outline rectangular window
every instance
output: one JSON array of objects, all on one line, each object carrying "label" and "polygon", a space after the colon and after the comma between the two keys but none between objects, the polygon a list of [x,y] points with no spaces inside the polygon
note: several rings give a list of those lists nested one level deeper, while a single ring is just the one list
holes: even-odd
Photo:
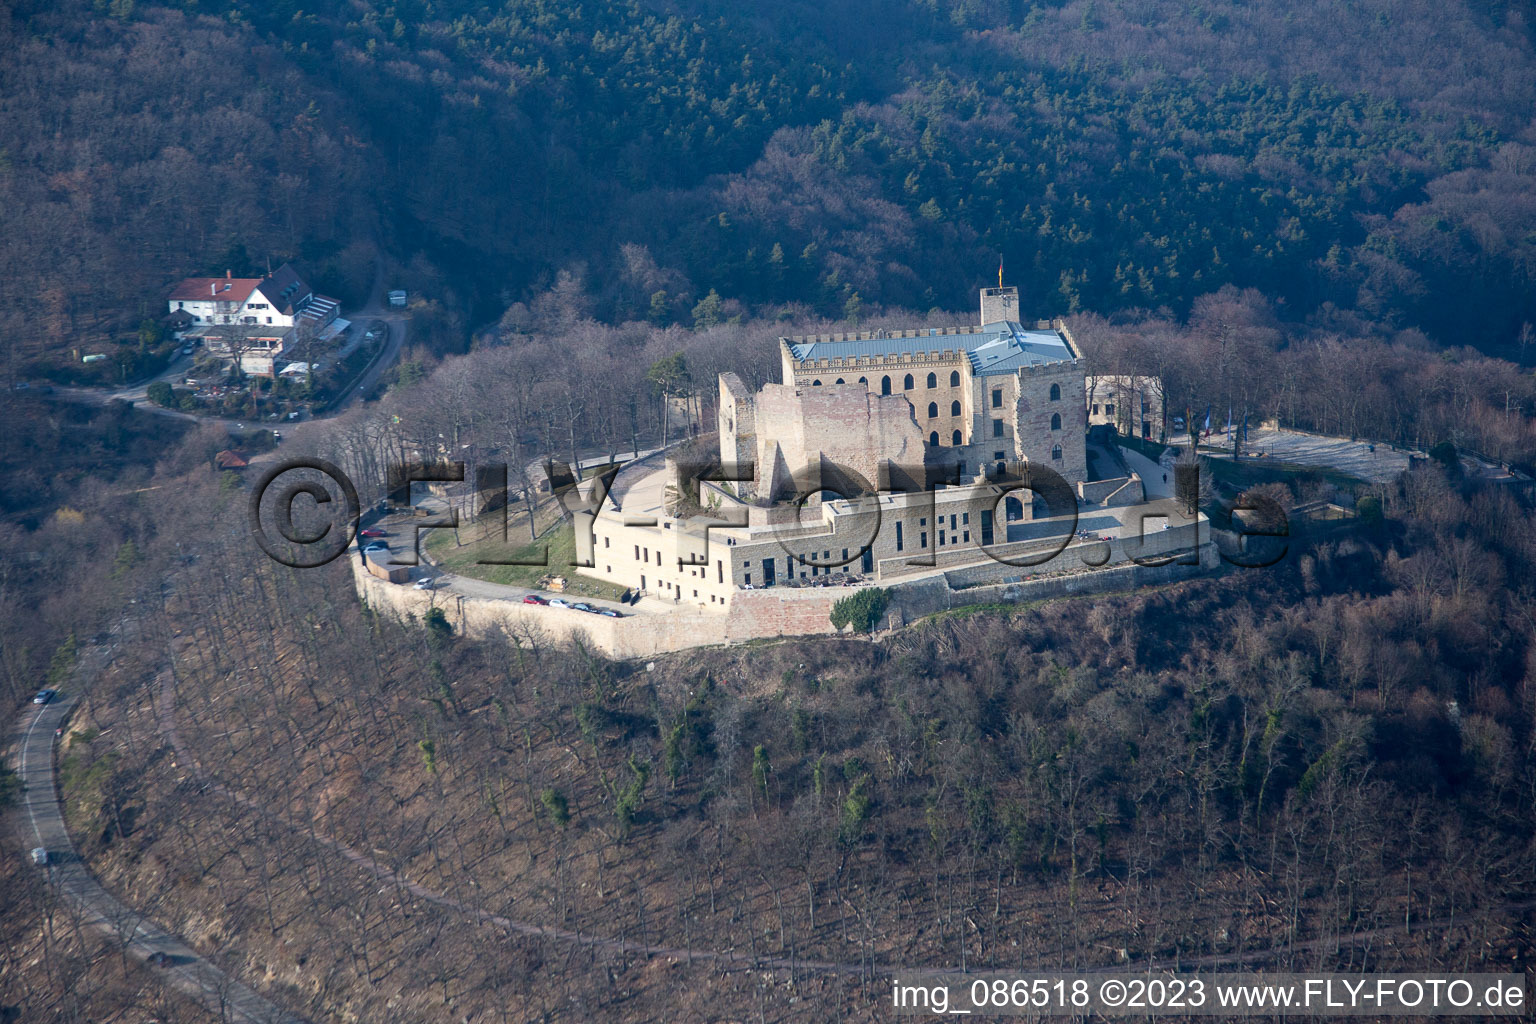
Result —
[{"label": "rectangular window", "polygon": [[1092,411],[1093,415],[1099,415],[1100,409],[1099,403],[1092,406]]},{"label": "rectangular window", "polygon": [[1002,389],[993,389],[991,396],[991,406],[994,408],[1000,408],[1002,404]]},{"label": "rectangular window", "polygon": [[925,517],[921,517],[919,521],[919,526],[927,526],[927,521]]},{"label": "rectangular window", "polygon": [[920,548],[927,548],[927,531],[920,532]]},{"label": "rectangular window", "polygon": [[606,536],[604,538],[604,545],[605,549],[611,547],[611,538]]},{"label": "rectangular window", "polygon": [[744,584],[749,587],[751,586],[752,582],[751,574],[747,572],[744,576]]},{"label": "rectangular window", "polygon": [[899,553],[904,549],[903,536],[903,524],[897,521],[896,526],[896,549]]},{"label": "rectangular window", "polygon": [[968,543],[970,540],[969,531],[967,530],[963,532],[963,542]]},{"label": "rectangular window", "polygon": [[611,573],[612,571],[611,565],[605,565],[605,573]]},{"label": "rectangular window", "polygon": [[639,549],[637,545],[637,556],[644,562],[649,563],[649,553],[648,548]]},{"label": "rectangular window", "polygon": [[949,518],[950,522],[949,524],[952,531],[956,528],[956,514],[951,514]]},{"label": "rectangular window", "polygon": [[970,513],[966,512],[961,514],[961,520],[962,524],[969,525],[969,514]]},{"label": "rectangular window", "polygon": [[999,419],[994,419],[992,422],[992,435],[995,437],[1003,437],[1003,420]]},{"label": "rectangular window", "polygon": [[992,457],[996,460],[1001,460],[1005,458],[1005,453],[1002,451],[995,451]]},{"label": "rectangular window", "polygon": [[717,583],[723,583],[723,560],[717,560]]},{"label": "rectangular window", "polygon": [[944,546],[946,542],[946,532],[941,529],[938,534],[938,542],[939,546]]}]

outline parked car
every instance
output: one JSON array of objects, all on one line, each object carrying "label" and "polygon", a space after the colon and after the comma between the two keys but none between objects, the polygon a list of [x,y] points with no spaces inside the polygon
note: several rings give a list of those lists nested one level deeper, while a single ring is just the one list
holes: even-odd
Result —
[{"label": "parked car", "polygon": [[1183,417],[1179,416],[1174,416],[1172,423],[1172,428],[1176,433],[1185,431],[1185,421]]},{"label": "parked car", "polygon": [[376,541],[369,544],[364,548],[364,552],[387,551],[389,548],[388,544],[381,541]]},{"label": "parked car", "polygon": [[535,594],[528,594],[523,598],[523,603],[534,605],[546,605],[551,602]]},{"label": "parked car", "polygon": [[43,847],[32,848],[31,855],[34,865],[43,866],[48,864],[49,860],[49,855],[47,850]]},{"label": "parked car", "polygon": [[578,602],[571,605],[574,610],[585,612],[592,612],[593,608],[587,604],[582,602]]},{"label": "parked car", "polygon": [[553,598],[548,603],[550,607],[563,608],[570,608],[571,604],[560,598]]},{"label": "parked car", "polygon": [[607,617],[616,618],[620,618],[624,617],[621,613],[616,610],[608,608],[600,608],[595,610],[597,614]]},{"label": "parked car", "polygon": [[435,580],[429,577],[416,580],[414,584],[414,589],[419,590],[432,590],[435,584]]},{"label": "parked car", "polygon": [[381,538],[387,536],[387,531],[377,528],[368,528],[359,531],[359,536],[367,538]]},{"label": "parked car", "polygon": [[32,703],[39,705],[44,705],[50,702],[57,694],[57,690],[46,688],[38,691],[34,697]]}]

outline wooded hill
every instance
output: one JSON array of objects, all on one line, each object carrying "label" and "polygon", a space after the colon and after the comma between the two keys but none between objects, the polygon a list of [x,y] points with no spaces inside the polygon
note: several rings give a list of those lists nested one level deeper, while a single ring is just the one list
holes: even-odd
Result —
[{"label": "wooded hill", "polygon": [[278,3],[21,1],[0,14],[0,227],[7,241],[0,310],[10,373],[137,327],[176,277],[294,259],[325,289],[352,300],[367,292],[377,252],[395,269],[390,278],[442,303],[462,326],[438,343],[449,350],[468,344],[467,330],[570,273],[602,320],[684,321],[709,293],[753,309],[858,317],[876,306],[947,307],[995,274],[999,257],[1040,314],[1167,307],[1181,317],[1195,298],[1229,283],[1260,288],[1297,319],[1326,304],[1496,354],[1511,354],[1522,324],[1536,319],[1536,163],[1531,29],[1519,5],[1491,2],[1384,4],[1319,0],[1283,7],[1220,2],[1176,10],[1126,3],[874,2],[854,5],[603,2],[576,6],[537,0]]}]

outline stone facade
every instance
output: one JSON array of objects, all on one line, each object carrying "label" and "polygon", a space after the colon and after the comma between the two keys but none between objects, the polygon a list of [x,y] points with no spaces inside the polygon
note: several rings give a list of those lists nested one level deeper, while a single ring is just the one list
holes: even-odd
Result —
[{"label": "stone facade", "polygon": [[1089,375],[1085,381],[1087,420],[1089,426],[1112,425],[1123,435],[1162,440],[1165,433],[1165,406],[1162,384],[1159,378],[1150,376],[1107,375],[1097,376]]},{"label": "stone facade", "polygon": [[[878,489],[887,465],[923,467],[924,443],[909,402],[900,396],[881,396],[857,384],[810,388],[769,384],[760,391],[756,399],[758,496],[771,500],[789,499],[828,487],[847,497]],[[846,472],[852,479],[836,480],[838,472]]]},{"label": "stone facade", "polygon": [[[1030,570],[1009,560],[1050,550],[1049,526],[1031,526],[1031,520],[1139,504],[1146,499],[1138,476],[1089,482],[1086,436],[1088,406],[1080,352],[1062,321],[1017,322],[1018,296],[1013,288],[981,292],[982,326],[779,339],[783,380],[752,393],[735,374],[721,374],[718,395],[718,462],[728,470],[723,480],[692,479],[683,463],[715,460],[692,452],[670,460],[669,467],[634,465],[619,473],[611,502],[592,517],[592,565],[581,572],[627,587],[694,615],[734,620],[743,600],[756,607],[764,590],[827,588],[834,599],[848,587],[909,581],[940,573],[976,573],[983,580],[1003,581]],[[1098,565],[1127,560],[1127,553],[1110,544]]]},{"label": "stone facade", "polygon": [[906,397],[924,444],[926,465],[964,478],[983,468],[1015,462],[1046,464],[1071,481],[1086,479],[1085,392],[1080,352],[1062,320],[1039,321],[1027,326],[1017,322],[1018,296],[1015,288],[998,288],[981,292],[981,326],[889,332],[835,334],[779,340],[783,384],[812,389],[856,385],[873,394]]}]

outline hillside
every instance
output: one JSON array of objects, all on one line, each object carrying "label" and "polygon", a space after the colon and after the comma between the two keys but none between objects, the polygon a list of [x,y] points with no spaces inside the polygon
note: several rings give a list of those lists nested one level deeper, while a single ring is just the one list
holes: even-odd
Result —
[{"label": "hillside", "polygon": [[1306,544],[1281,567],[1111,598],[945,616],[873,644],[843,639],[772,643],[626,665],[547,645],[537,634],[469,640],[393,623],[335,598],[346,589],[343,569],[300,577],[219,544],[160,601],[145,586],[142,640],[123,649],[74,724],[64,768],[72,823],[96,872],[281,1002],[320,1019],[485,1019],[612,1020],[667,1019],[680,1012],[772,1021],[846,1018],[875,1001],[890,964],[1081,967],[1177,961],[1188,967],[1230,956],[1277,969],[1372,968],[1486,970],[1531,956],[1529,841],[1529,602],[1499,588],[1531,568],[1531,543],[1488,527],[1510,511],[1495,494],[1461,499],[1432,467],[1387,490],[1383,524]]}]

